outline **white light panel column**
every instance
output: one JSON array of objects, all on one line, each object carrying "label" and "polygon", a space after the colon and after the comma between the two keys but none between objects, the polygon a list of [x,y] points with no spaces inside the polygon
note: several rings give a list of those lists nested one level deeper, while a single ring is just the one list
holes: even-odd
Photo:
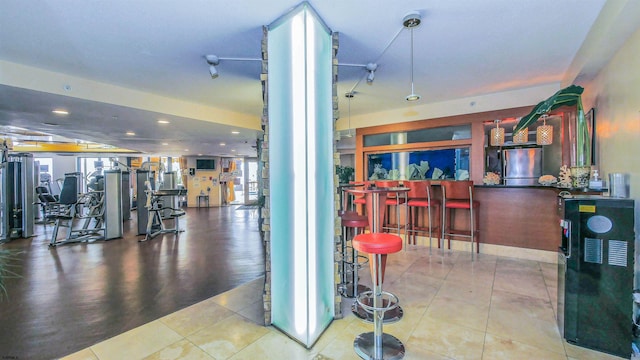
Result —
[{"label": "white light panel column", "polygon": [[332,33],[309,4],[304,1],[290,12],[268,26],[268,52],[269,174],[270,187],[272,324],[307,347],[311,347],[330,323],[334,315],[333,245],[334,237],[334,195],[332,92]]}]

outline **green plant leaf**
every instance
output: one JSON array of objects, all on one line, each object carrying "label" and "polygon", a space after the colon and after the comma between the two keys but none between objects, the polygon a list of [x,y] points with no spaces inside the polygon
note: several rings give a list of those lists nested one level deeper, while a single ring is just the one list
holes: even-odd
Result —
[{"label": "green plant leaf", "polygon": [[578,112],[582,111],[581,95],[585,89],[580,86],[574,85],[569,86],[560,90],[547,99],[537,104],[531,112],[522,118],[514,129],[515,132],[527,127],[537,121],[539,117],[559,107],[577,105],[578,107]]}]

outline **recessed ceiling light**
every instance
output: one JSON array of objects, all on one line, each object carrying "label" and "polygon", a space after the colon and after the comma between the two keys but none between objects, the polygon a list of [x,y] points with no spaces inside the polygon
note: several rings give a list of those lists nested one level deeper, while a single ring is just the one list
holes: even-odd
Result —
[{"label": "recessed ceiling light", "polygon": [[230,150],[233,152],[236,152],[236,150],[234,149]]},{"label": "recessed ceiling light", "polygon": [[162,119],[157,121],[159,124],[167,124],[171,123],[167,120],[165,120]]},{"label": "recessed ceiling light", "polygon": [[203,154],[201,153],[199,153],[198,156],[203,156]]},{"label": "recessed ceiling light", "polygon": [[230,133],[235,134],[236,134],[236,135],[241,133],[238,131],[233,131]]},{"label": "recessed ceiling light", "polygon": [[52,113],[60,115],[68,115],[69,113],[68,111],[61,109],[56,109],[52,110]]},{"label": "recessed ceiling light", "polygon": [[226,146],[226,143],[220,143],[220,146]]},{"label": "recessed ceiling light", "polygon": [[126,135],[130,136],[134,136],[136,135],[135,132],[131,131],[128,131],[127,130]]},{"label": "recessed ceiling light", "polygon": [[188,152],[190,150],[188,149],[184,149],[184,151]]},{"label": "recessed ceiling light", "polygon": [[166,146],[169,144],[165,142],[166,143],[162,143],[162,145]]}]

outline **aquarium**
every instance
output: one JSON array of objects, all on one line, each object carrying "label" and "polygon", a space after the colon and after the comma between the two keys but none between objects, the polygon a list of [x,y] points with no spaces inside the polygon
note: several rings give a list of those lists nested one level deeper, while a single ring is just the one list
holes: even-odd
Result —
[{"label": "aquarium", "polygon": [[380,153],[367,155],[367,160],[368,180],[410,180],[433,179],[448,179],[465,180],[469,179],[469,147],[456,148],[402,152]]}]

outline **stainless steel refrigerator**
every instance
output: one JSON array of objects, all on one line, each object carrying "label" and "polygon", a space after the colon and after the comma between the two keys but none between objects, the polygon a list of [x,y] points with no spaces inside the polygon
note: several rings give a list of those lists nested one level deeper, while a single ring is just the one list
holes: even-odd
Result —
[{"label": "stainless steel refrigerator", "polygon": [[502,151],[503,171],[503,180],[504,185],[537,185],[539,177],[542,176],[543,163],[542,158],[542,147],[536,147],[534,148],[525,148],[505,149]]},{"label": "stainless steel refrigerator", "polygon": [[633,307],[632,296],[633,291],[635,238],[634,229],[634,199],[617,199],[599,196],[572,196],[559,199],[559,211],[561,218],[562,240],[559,251],[558,274],[557,320],[561,335],[570,343],[627,358],[632,354],[632,328]]}]

